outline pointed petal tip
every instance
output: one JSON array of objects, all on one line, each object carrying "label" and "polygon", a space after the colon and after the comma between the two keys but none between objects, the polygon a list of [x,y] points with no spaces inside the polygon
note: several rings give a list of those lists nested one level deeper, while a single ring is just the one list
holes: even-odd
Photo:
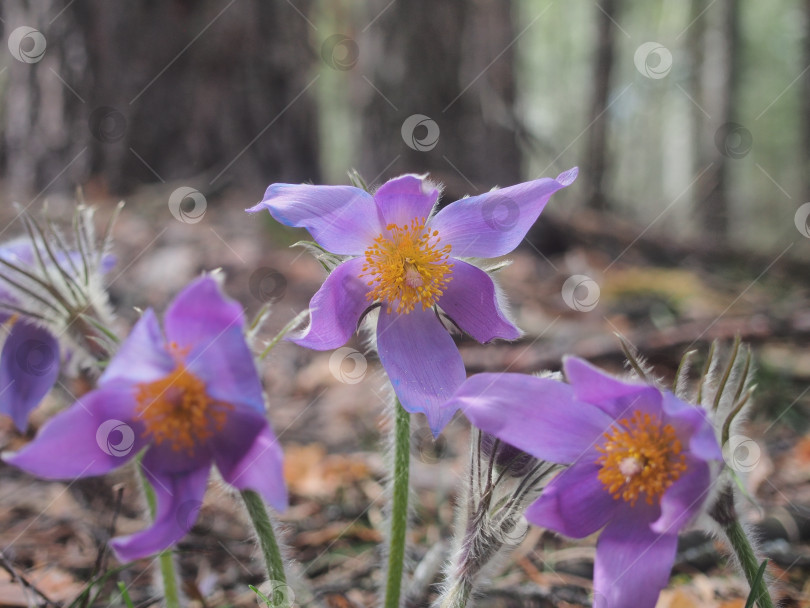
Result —
[{"label": "pointed petal tip", "polygon": [[579,169],[576,166],[562,173],[557,176],[556,181],[566,187],[573,183],[576,179],[578,175]]}]

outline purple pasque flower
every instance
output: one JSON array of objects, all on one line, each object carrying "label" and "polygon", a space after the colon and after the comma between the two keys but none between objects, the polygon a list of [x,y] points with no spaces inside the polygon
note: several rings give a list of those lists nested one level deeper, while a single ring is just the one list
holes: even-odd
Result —
[{"label": "purple pasque flower", "polygon": [[499,338],[514,340],[521,334],[503,312],[496,288],[488,273],[462,258],[491,258],[508,254],[520,243],[554,192],[571,184],[578,174],[575,167],[554,179],[543,178],[456,201],[434,214],[440,191],[422,176],[406,175],[387,181],[372,195],[357,187],[272,184],[261,202],[247,211],[267,209],[276,220],[288,226],[306,228],[321,247],[342,258],[310,302],[311,320],[309,327],[291,341],[314,350],[330,350],[344,345],[357,328],[359,321],[373,306],[380,306],[376,332],[377,350],[399,400],[407,411],[425,413],[436,436],[455,413],[440,407],[466,378],[463,362],[453,340],[440,319],[439,311],[481,344]]},{"label": "purple pasque flower", "polygon": [[213,462],[224,480],[236,489],[253,489],[276,509],[286,508],[287,494],[282,474],[282,452],[266,419],[262,388],[253,357],[244,339],[244,317],[241,305],[223,295],[216,279],[206,275],[187,286],[167,308],[162,330],[152,309],[146,311],[100,378],[97,388],[79,399],[75,404],[49,421],[33,442],[4,460],[40,477],[55,479],[69,479],[103,474],[118,467],[144,450],[141,465],[157,496],[157,512],[153,525],[143,531],[111,541],[120,560],[127,561],[157,553],[175,543],[190,530],[189,515],[199,511]]},{"label": "purple pasque flower", "polygon": [[[24,431],[27,426],[29,416],[55,384],[59,373],[59,343],[52,333],[29,317],[10,311],[22,308],[24,304],[8,285],[0,279],[0,338],[3,342],[0,358],[0,414],[10,416],[18,430]],[[31,268],[34,264],[33,246],[29,240],[21,238],[0,245],[0,260]]]},{"label": "purple pasque flower", "polygon": [[716,462],[723,458],[712,427],[703,410],[653,386],[617,379],[576,358],[567,358],[564,365],[568,383],[521,374],[480,374],[467,379],[446,406],[453,410],[460,408],[475,426],[538,458],[570,466],[552,480],[525,514],[529,521],[571,537],[583,538],[603,529],[597,544],[594,579],[595,594],[607,606],[617,608],[625,606],[653,607],[660,591],[666,586],[675,557],[678,531],[697,516],[710,491]]}]

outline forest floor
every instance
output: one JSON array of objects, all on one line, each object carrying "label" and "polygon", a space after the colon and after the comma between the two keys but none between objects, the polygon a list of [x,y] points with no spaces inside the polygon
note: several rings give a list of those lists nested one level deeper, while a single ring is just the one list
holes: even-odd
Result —
[{"label": "forest floor", "polygon": [[[784,606],[810,606],[810,352],[810,271],[807,252],[810,242],[797,233],[791,252],[714,260],[700,253],[680,252],[649,255],[649,245],[590,239],[586,231],[549,251],[538,233],[514,253],[498,277],[525,337],[516,342],[481,346],[464,337],[458,341],[469,372],[558,370],[562,354],[574,353],[619,372],[624,360],[616,332],[635,344],[663,378],[672,379],[682,352],[698,348],[698,367],[713,338],[728,346],[737,332],[751,344],[757,366],[755,403],[743,432],[755,442],[745,483],[753,500],[743,515],[759,529],[763,554],[770,558],[769,574]],[[384,469],[380,448],[388,425],[385,384],[378,360],[368,355],[367,370],[330,364],[331,352],[314,352],[283,342],[273,350],[262,370],[270,398],[270,419],[284,446],[291,507],[279,516],[281,535],[293,564],[296,604],[342,608],[375,606],[381,575]],[[324,278],[320,265],[302,250],[287,247],[304,236],[274,225],[266,214],[250,216],[242,212],[257,196],[233,194],[209,206],[199,223],[185,224],[173,219],[162,197],[142,195],[129,201],[114,231],[118,267],[109,274],[110,289],[123,331],[138,317],[133,307],[162,309],[171,297],[201,271],[222,267],[227,291],[254,315],[265,301],[273,300],[273,314],[263,334],[268,339],[306,306]],[[124,468],[107,477],[69,483],[41,481],[0,462],[0,608],[36,605],[69,606],[96,573],[99,554],[109,536],[132,533],[147,521],[131,468]],[[262,585],[262,564],[236,496],[213,478],[197,522],[175,549],[185,592],[194,607],[260,606],[248,585]],[[514,554],[492,573],[476,606],[504,608],[589,605],[595,539],[575,542],[532,528]],[[408,556],[411,568],[421,563],[430,584],[450,541],[456,495],[467,467],[469,425],[458,415],[435,443],[422,416],[414,416],[412,444],[413,513]],[[747,586],[728,560],[722,544],[704,535],[686,532],[670,583],[658,607],[744,607]],[[92,606],[125,606],[115,583],[124,583],[136,607],[160,605],[156,563],[143,559],[111,575]],[[18,435],[7,418],[0,419],[0,450],[18,449],[80,386],[64,385],[35,413],[27,436]],[[565,303],[564,282],[574,274],[588,275],[599,287],[598,303],[590,310],[579,312]],[[436,587],[408,587],[408,606],[425,606],[436,595]],[[109,217],[115,201],[101,201],[99,220]],[[551,223],[561,226],[573,220],[547,211]],[[11,208],[0,211],[1,227],[14,218]],[[587,307],[587,285],[574,294]],[[117,566],[113,556],[102,560],[107,571]],[[349,345],[364,353],[363,343],[356,338]],[[14,223],[2,238],[22,230]]]}]

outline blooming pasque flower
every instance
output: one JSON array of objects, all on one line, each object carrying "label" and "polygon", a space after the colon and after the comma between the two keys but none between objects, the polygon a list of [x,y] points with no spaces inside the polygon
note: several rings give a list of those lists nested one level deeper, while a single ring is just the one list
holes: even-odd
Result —
[{"label": "blooming pasque flower", "polygon": [[223,296],[216,280],[208,275],[190,284],[171,303],[165,315],[163,331],[152,309],[146,311],[100,378],[98,387],[47,423],[33,442],[4,460],[31,473],[47,478],[66,479],[103,474],[121,465],[146,448],[141,465],[157,496],[157,512],[151,528],[111,542],[120,559],[127,561],[153,554],[173,544],[187,532],[191,524],[186,518],[201,504],[213,462],[226,482],[238,489],[253,489],[278,510],[286,507],[287,495],[282,475],[282,456],[279,444],[266,420],[261,382],[243,333],[244,319],[240,304]]},{"label": "blooming pasque flower", "polygon": [[480,374],[467,379],[446,406],[461,409],[474,425],[543,460],[572,465],[551,481],[525,514],[531,522],[578,539],[604,528],[597,543],[593,589],[607,607],[653,607],[662,588],[666,586],[675,556],[678,531],[698,514],[709,492],[713,476],[711,462],[723,458],[713,429],[704,411],[650,385],[620,380],[604,373],[578,358],[567,358],[564,366],[569,385],[555,380],[519,374]]},{"label": "blooming pasque flower", "polygon": [[[33,321],[30,317],[10,311],[21,308],[20,298],[14,294],[9,285],[0,280],[0,325],[4,341],[0,358],[0,413],[11,417],[16,427],[21,431],[25,430],[30,412],[38,405],[54,385],[59,373],[59,345],[52,333]],[[32,268],[34,262],[33,246],[28,239],[16,239],[0,246],[0,260]]]},{"label": "blooming pasque flower", "polygon": [[517,339],[521,333],[503,313],[492,278],[483,270],[461,258],[490,258],[508,254],[520,243],[554,192],[572,183],[578,174],[575,167],[554,179],[544,178],[460,200],[433,214],[440,190],[421,176],[406,175],[387,181],[372,195],[357,187],[272,184],[261,202],[247,211],[268,210],[275,219],[288,226],[306,228],[321,247],[343,258],[311,300],[311,324],[301,335],[290,339],[298,344],[320,351],[341,347],[355,331],[360,319],[375,305],[381,306],[376,331],[378,355],[405,410],[425,413],[435,435],[439,433],[454,413],[440,407],[466,378],[462,359],[438,315],[439,308],[455,324],[482,344],[496,338]]}]

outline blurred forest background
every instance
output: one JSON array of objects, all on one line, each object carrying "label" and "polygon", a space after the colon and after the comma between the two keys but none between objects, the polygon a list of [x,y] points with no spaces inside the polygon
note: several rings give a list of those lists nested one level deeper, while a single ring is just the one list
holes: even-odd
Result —
[{"label": "blurred forest background", "polygon": [[271,181],[345,183],[347,169],[356,168],[374,184],[404,172],[428,171],[445,183],[451,196],[472,193],[582,165],[583,184],[573,205],[610,210],[666,233],[728,241],[739,247],[774,250],[792,233],[796,208],[810,198],[810,36],[810,4],[785,0],[763,3],[728,0],[633,3],[622,0],[562,2],[530,0],[464,2],[313,0],[267,2],[195,0],[117,4],[96,0],[3,2],[2,17],[10,52],[4,53],[1,80],[4,102],[0,159],[6,179],[5,199],[23,202],[82,185],[121,197],[146,184],[191,182],[208,197],[234,185],[257,190]]},{"label": "blurred forest background", "polygon": [[[500,279],[524,339],[482,347],[461,336],[458,341],[469,372],[558,370],[561,356],[572,352],[618,372],[625,358],[613,333],[623,333],[670,380],[684,351],[696,348],[698,370],[713,338],[726,345],[738,334],[753,346],[759,387],[744,439],[750,450],[741,457],[752,502],[745,516],[757,524],[770,572],[785,606],[810,605],[810,354],[810,0],[671,0],[660,2],[617,0],[144,0],[3,0],[0,11],[7,49],[0,49],[0,223],[3,239],[22,232],[14,202],[37,215],[46,201],[54,214],[68,217],[77,186],[105,220],[120,198],[128,203],[115,231],[119,267],[109,277],[110,293],[125,326],[136,317],[133,307],[159,307],[201,270],[224,267],[228,291],[252,311],[273,302],[270,336],[308,304],[324,277],[318,263],[288,246],[303,236],[245,212],[272,182],[348,184],[347,171],[357,169],[372,186],[406,172],[426,172],[445,185],[445,201],[580,167],[579,181],[554,197]],[[332,355],[280,344],[264,373],[272,398],[270,417],[284,445],[293,505],[282,517],[291,555],[316,591],[298,602],[343,608],[374,605],[379,576],[383,468],[378,451],[384,400],[379,366],[371,356],[361,371],[334,369]],[[118,534],[142,528],[142,514],[127,493],[119,511],[114,484],[127,476],[65,484],[35,480],[0,463],[0,568],[0,606],[29,606],[18,577],[23,575],[57,606],[68,606],[91,577],[113,520]],[[409,563],[422,567],[408,586],[408,606],[427,605],[452,526],[452,501],[466,466],[468,426],[459,416],[435,444],[421,417],[413,417],[415,512]],[[186,595],[198,606],[256,606],[247,584],[263,582],[247,530],[222,488],[211,490],[190,533],[178,546]],[[594,544],[572,544],[534,528],[511,560],[495,573],[478,606],[587,606]],[[747,589],[711,538],[700,534],[684,537],[672,583],[659,606],[742,608]],[[146,562],[117,574],[142,608],[159,602]],[[0,419],[0,450],[21,446],[59,404],[51,403],[36,414],[25,438]],[[123,605],[109,580],[100,606]],[[72,385],[55,391],[62,404],[82,388]]]}]

